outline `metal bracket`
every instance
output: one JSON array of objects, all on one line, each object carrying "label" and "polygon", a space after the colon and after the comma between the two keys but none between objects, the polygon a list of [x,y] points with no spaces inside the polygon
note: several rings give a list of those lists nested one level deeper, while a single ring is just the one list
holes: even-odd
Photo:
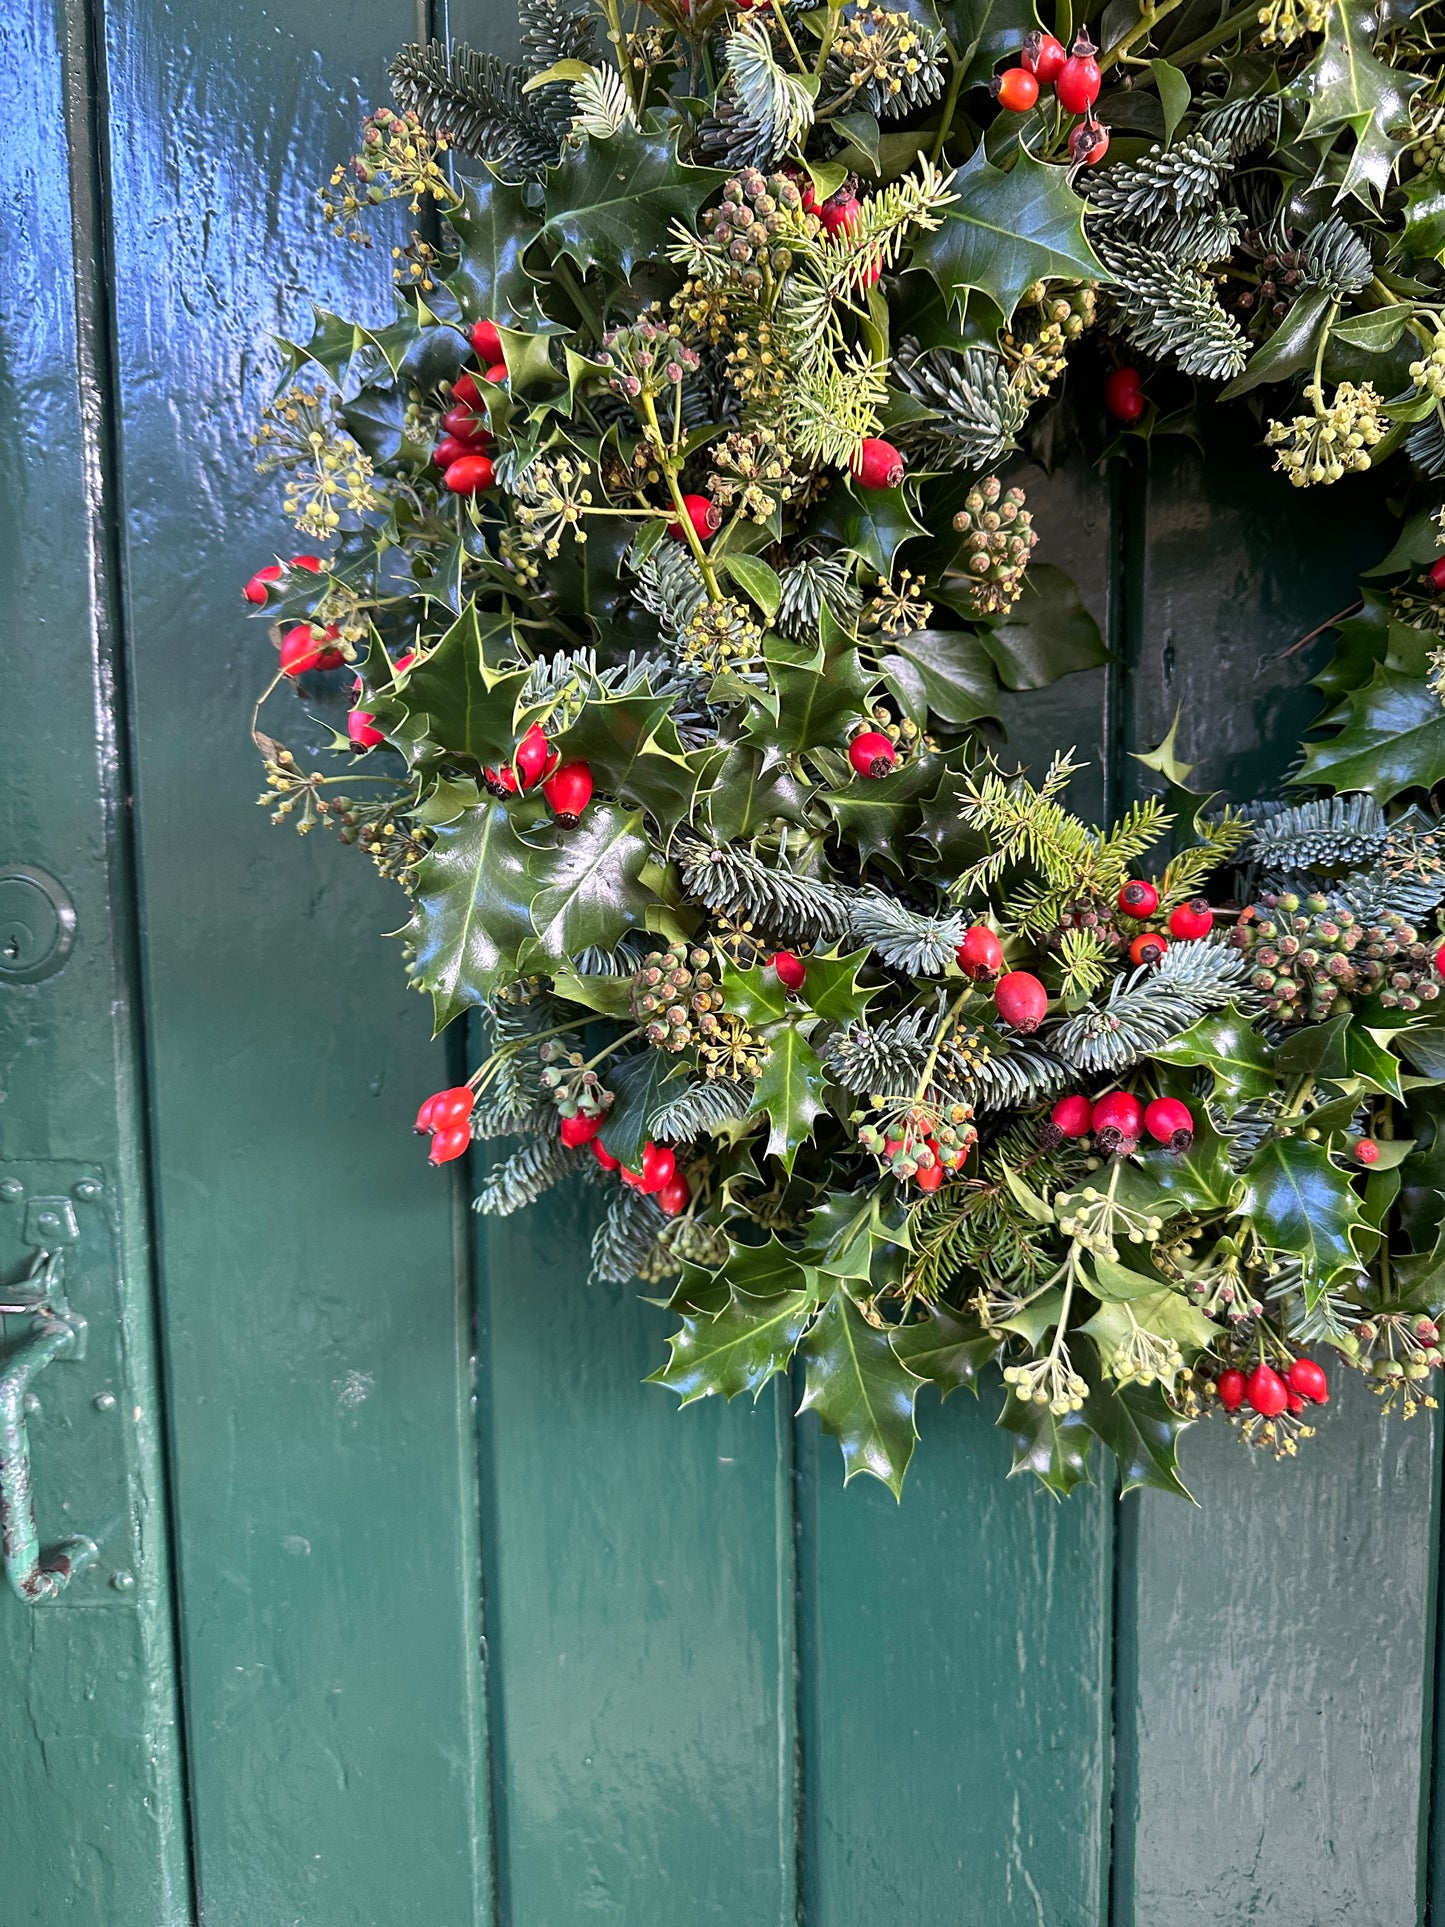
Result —
[{"label": "metal bracket", "polygon": [[75,1573],[98,1558],[95,1542],[79,1535],[65,1539],[42,1561],[35,1515],[27,1417],[31,1385],[40,1372],[57,1359],[80,1359],[85,1353],[85,1321],[65,1303],[62,1252],[39,1250],[20,1287],[6,1290],[0,1314],[33,1315],[36,1328],[8,1356],[0,1373],[0,1542],[8,1584],[19,1599],[32,1606],[58,1597]]}]

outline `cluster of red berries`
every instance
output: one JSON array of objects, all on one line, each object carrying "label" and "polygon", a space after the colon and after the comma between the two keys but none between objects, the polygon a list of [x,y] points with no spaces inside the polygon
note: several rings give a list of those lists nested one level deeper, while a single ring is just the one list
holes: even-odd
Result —
[{"label": "cluster of red berries", "polygon": [[[280,671],[292,679],[312,670],[324,670],[341,666],[345,659],[341,651],[334,646],[341,632],[334,624],[322,628],[308,622],[294,625],[284,633],[280,646]],[[266,566],[254,573],[243,586],[242,595],[247,602],[258,607],[266,605],[273,587],[283,578],[285,570],[280,563]],[[313,555],[302,554],[291,557],[285,569],[301,569],[313,574],[321,574],[325,566],[321,559]]]},{"label": "cluster of red berries", "polygon": [[1066,113],[1085,117],[1071,130],[1068,142],[1069,157],[1076,165],[1098,165],[1109,149],[1109,134],[1092,113],[1103,82],[1094,45],[1082,27],[1069,54],[1054,35],[1036,29],[1025,38],[1019,52],[1019,63],[995,77],[990,87],[1000,106],[1009,112],[1025,113],[1037,104],[1041,85],[1052,84],[1058,104]]},{"label": "cluster of red berries", "polygon": [[[385,740],[384,733],[375,726],[374,714],[355,706],[348,713],[348,739],[356,751],[365,751],[377,746]],[[408,651],[398,658],[394,666],[394,675],[402,675],[415,660],[415,651]],[[353,688],[356,695],[362,695],[364,688],[363,680],[358,676],[354,682]]]},{"label": "cluster of red berries", "polygon": [[1221,1373],[1215,1389],[1226,1412],[1234,1415],[1245,1403],[1265,1419],[1275,1419],[1287,1410],[1296,1417],[1304,1411],[1306,1403],[1326,1404],[1329,1396],[1327,1378],[1322,1368],[1312,1359],[1303,1356],[1290,1363],[1283,1376],[1262,1360],[1246,1375],[1240,1368],[1231,1368]]},{"label": "cluster of red berries", "polygon": [[563,764],[560,755],[538,724],[532,723],[518,744],[512,762],[484,769],[484,781],[493,794],[501,798],[526,791],[541,781],[542,792],[560,828],[574,828],[594,793],[591,768],[584,760]]},{"label": "cluster of red berries", "polygon": [[1146,1134],[1180,1156],[1193,1143],[1194,1119],[1187,1106],[1177,1099],[1163,1096],[1143,1105],[1133,1093],[1114,1090],[1095,1100],[1079,1092],[1061,1098],[1053,1107],[1043,1135],[1054,1144],[1092,1136],[1099,1151],[1108,1156],[1131,1156]]},{"label": "cluster of red berries", "polygon": [[604,1113],[593,1116],[580,1115],[560,1120],[559,1133],[563,1142],[573,1149],[590,1142],[597,1162],[605,1172],[618,1174],[623,1184],[654,1196],[665,1217],[675,1217],[685,1210],[691,1199],[691,1188],[685,1175],[676,1169],[676,1155],[670,1147],[656,1145],[650,1139],[643,1144],[640,1170],[634,1171],[625,1166],[604,1147],[598,1134],[606,1120]]},{"label": "cluster of red berries", "polygon": [[[1214,911],[1203,897],[1176,906],[1168,918],[1169,937],[1157,930],[1144,931],[1134,938],[1129,947],[1129,959],[1136,965],[1156,965],[1168,950],[1170,936],[1179,941],[1197,941],[1209,936],[1214,924]],[[1140,923],[1153,916],[1158,909],[1159,893],[1153,884],[1141,879],[1131,879],[1122,886],[1116,900],[1118,911]]]},{"label": "cluster of red berries", "polygon": [[475,1093],[469,1084],[437,1092],[425,1100],[417,1115],[414,1128],[419,1135],[431,1135],[429,1160],[435,1167],[462,1156],[471,1143],[470,1117],[475,1101]]},{"label": "cluster of red berries", "polygon": [[996,1009],[1001,1019],[1020,1032],[1027,1034],[1037,1030],[1047,1013],[1048,993],[1043,983],[1031,973],[1024,971],[1003,972],[1004,956],[1002,944],[996,933],[986,924],[969,926],[956,950],[956,960],[962,973],[975,982],[985,982],[997,978],[993,994]]},{"label": "cluster of red berries", "polygon": [[[452,385],[450,406],[441,419],[444,436],[433,451],[432,460],[442,472],[444,486],[455,495],[473,496],[490,487],[495,476],[490,451],[493,439],[487,424],[487,400],[475,374],[463,372]],[[498,388],[509,379],[501,339],[494,322],[482,319],[473,325],[470,335],[471,344],[483,366],[481,384]]]}]

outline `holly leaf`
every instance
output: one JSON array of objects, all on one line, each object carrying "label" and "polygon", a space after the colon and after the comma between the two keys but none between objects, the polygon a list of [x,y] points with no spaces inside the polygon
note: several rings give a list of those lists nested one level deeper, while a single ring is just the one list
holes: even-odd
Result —
[{"label": "holly leaf", "polygon": [[1222,1010],[1207,1014],[1150,1053],[1156,1060],[1177,1066],[1209,1068],[1213,1075],[1211,1096],[1231,1107],[1266,1096],[1276,1081],[1271,1047],[1251,1021],[1232,1002]]},{"label": "holly leaf", "polygon": [[470,760],[479,768],[510,761],[516,743],[515,704],[529,673],[525,668],[505,672],[489,666],[488,655],[502,653],[494,646],[504,639],[510,644],[513,632],[508,617],[480,615],[471,601],[427,656],[408,671],[395,697],[382,697],[377,712],[384,727],[387,710],[393,706],[405,711],[406,721],[393,733],[412,763],[435,747]]},{"label": "holly leaf", "polygon": [[1080,1415],[1091,1432],[1114,1454],[1121,1472],[1120,1494],[1139,1488],[1152,1488],[1194,1500],[1178,1474],[1177,1441],[1189,1422],[1172,1409],[1160,1385],[1102,1383],[1092,1389]]},{"label": "holly leaf", "polygon": [[822,799],[842,834],[854,840],[862,864],[876,857],[890,859],[900,870],[907,869],[907,843],[922,821],[922,799],[932,786],[938,773],[938,759],[921,753],[882,779],[859,779],[845,789],[823,792]]},{"label": "holly leaf", "polygon": [[1418,260],[1445,258],[1445,184],[1438,173],[1432,170],[1417,175],[1406,188],[1402,239],[1405,249]]},{"label": "holly leaf", "polygon": [[488,171],[460,183],[463,204],[445,215],[459,243],[458,267],[446,282],[468,324],[487,317],[499,323],[512,316],[521,320],[531,312],[534,283],[523,265],[523,256],[539,232],[535,213],[527,206],[522,187],[500,181]]},{"label": "holly leaf", "polygon": [[642,1149],[648,1137],[651,1118],[664,1099],[663,1088],[676,1067],[661,1050],[645,1049],[613,1061],[605,1073],[607,1085],[615,1095],[599,1135],[605,1149],[633,1172],[640,1169]]},{"label": "holly leaf", "polygon": [[597,789],[647,808],[664,831],[689,817],[699,777],[702,755],[685,753],[670,716],[676,697],[645,692],[588,700],[570,727],[554,740],[564,762],[579,760],[589,763]]},{"label": "holly leaf", "polygon": [[752,1096],[751,1115],[766,1114],[772,1127],[766,1152],[780,1159],[786,1172],[791,1173],[799,1146],[811,1137],[815,1120],[825,1110],[822,1095],[827,1075],[820,1060],[797,1026],[789,1024],[773,1035],[770,1052]]},{"label": "holly leaf", "polygon": [[862,1193],[831,1193],[812,1211],[800,1257],[814,1274],[835,1281],[853,1281],[865,1286],[875,1281],[874,1273],[893,1264],[893,1254],[908,1243],[906,1223],[892,1224],[885,1218],[877,1191]]},{"label": "holly leaf", "polygon": [[1238,1187],[1239,1180],[1228,1160],[1226,1140],[1213,1130],[1206,1115],[1197,1116],[1193,1141],[1187,1150],[1179,1155],[1162,1146],[1152,1147],[1138,1155],[1137,1163],[1162,1194],[1179,1207],[1193,1211],[1210,1212],[1227,1209]]},{"label": "holly leaf", "polygon": [[780,760],[769,762],[765,751],[751,743],[736,743],[729,749],[718,770],[706,802],[707,825],[714,840],[720,844],[739,840],[777,818],[801,825],[806,821],[807,791],[789,764]]},{"label": "holly leaf", "polygon": [[1246,367],[1221,392],[1221,399],[1232,400],[1266,383],[1285,381],[1312,363],[1320,333],[1336,304],[1325,288],[1315,288],[1307,291],[1290,309],[1284,319],[1250,358]]},{"label": "holly leaf", "polygon": [[982,143],[953,179],[954,202],[945,209],[939,227],[919,238],[913,249],[912,266],[927,268],[949,303],[964,308],[969,290],[981,291],[1010,321],[1025,289],[1037,280],[1051,278],[1101,280],[1107,277],[1083,233],[1083,203],[1070,187],[1067,169],[1038,162],[1022,146],[1008,173],[989,164]]},{"label": "holly leaf", "polygon": [[501,979],[516,972],[521,956],[532,947],[533,929],[530,913],[536,886],[527,866],[535,853],[520,839],[504,804],[490,800],[464,812],[456,821],[437,828],[432,846],[416,869],[415,910],[409,932],[415,947],[414,978],[433,998],[436,1032],[467,1008],[482,1003]]},{"label": "holly leaf", "polygon": [[1337,791],[1366,791],[1384,805],[1409,788],[1429,789],[1445,775],[1445,710],[1429,684],[1421,678],[1404,676],[1377,663],[1371,681],[1345,695],[1348,722],[1340,732],[1325,742],[1306,744],[1304,767],[1290,782],[1306,785],[1321,784]]},{"label": "holly leaf", "polygon": [[1271,1249],[1300,1256],[1307,1269],[1325,1282],[1341,1270],[1358,1264],[1350,1232],[1360,1221],[1359,1203],[1346,1174],[1332,1165],[1324,1145],[1294,1138],[1269,1140],[1254,1155],[1244,1174],[1244,1188],[1238,1204],[1239,1214],[1252,1220],[1263,1242]]},{"label": "holly leaf", "polygon": [[892,1329],[892,1347],[910,1371],[938,1386],[943,1399],[964,1385],[978,1395],[978,1378],[982,1370],[996,1359],[1004,1342],[999,1332],[982,1331],[977,1324],[960,1319],[952,1310],[943,1306],[929,1306],[921,1320]]},{"label": "holly leaf", "polygon": [[546,171],[544,233],[553,250],[570,258],[584,275],[595,267],[630,280],[638,262],[662,257],[669,225],[675,220],[692,229],[701,206],[727,177],[719,170],[689,166],[677,159],[677,130],[650,132],[626,125],[608,139],[591,138],[565,150],[560,163]]},{"label": "holly leaf", "polygon": [[789,998],[787,989],[775,971],[762,962],[743,969],[725,961],[723,968],[722,983],[725,1010],[745,1020],[750,1028],[766,1038],[789,1019]]},{"label": "holly leaf", "polygon": [[927,531],[913,513],[903,485],[890,489],[862,489],[850,481],[830,492],[813,531],[814,536],[825,538],[857,555],[881,576],[891,575],[894,557],[904,542]]},{"label": "holly leaf", "polygon": [[605,803],[593,803],[572,830],[558,831],[548,845],[531,844],[527,868],[535,886],[529,912],[541,959],[549,963],[564,963],[589,946],[610,950],[630,928],[642,925],[646,910],[658,900],[641,878],[650,851],[640,812]]},{"label": "holly leaf", "polygon": [[1081,1412],[1053,1413],[1047,1404],[1036,1404],[1031,1400],[1021,1401],[1010,1388],[998,1421],[1015,1439],[1011,1475],[1030,1470],[1055,1497],[1067,1497],[1078,1485],[1088,1483],[1087,1459],[1090,1446],[1090,1432]]},{"label": "holly leaf", "polygon": [[[798,755],[810,749],[846,743],[850,726],[865,712],[869,685],[859,662],[856,649],[848,649],[820,668],[774,662],[768,667],[772,689],[770,702],[754,701],[744,733],[747,739],[761,747],[770,761]],[[772,701],[776,701],[776,716],[772,712]]]},{"label": "holly leaf", "polygon": [[816,1304],[810,1292],[800,1289],[760,1298],[733,1289],[720,1312],[683,1316],[680,1330],[668,1340],[671,1358],[645,1382],[661,1384],[678,1393],[684,1406],[704,1397],[720,1394],[727,1400],[747,1391],[755,1400],[772,1377],[788,1365]]},{"label": "holly leaf", "polygon": [[947,27],[953,46],[958,49],[957,64],[961,74],[961,90],[987,84],[998,60],[1006,54],[1015,54],[1024,38],[1039,25],[1032,0],[953,0],[953,4],[938,9],[939,22]]},{"label": "holly leaf", "polygon": [[1002,622],[980,629],[981,644],[994,661],[1002,685],[1013,692],[1043,688],[1067,674],[1099,666],[1110,658],[1097,622],[1084,606],[1072,578],[1062,569],[1042,564],[1029,567],[1020,599]]},{"label": "holly leaf", "polygon": [[845,1464],[845,1484],[863,1472],[884,1482],[898,1499],[917,1436],[913,1407],[923,1378],[908,1369],[894,1349],[889,1331],[868,1324],[849,1295],[842,1287],[835,1289],[801,1346],[806,1369],[801,1410],[815,1410],[825,1431],[839,1441]]},{"label": "holly leaf", "polygon": [[857,981],[859,973],[870,962],[871,952],[866,948],[840,955],[815,952],[807,957],[805,982],[797,997],[818,1017],[831,1022],[855,1022],[861,1020],[869,1004],[879,993],[879,988],[862,988]]},{"label": "holly leaf", "polygon": [[1301,137],[1305,141],[1351,129],[1356,137],[1337,199],[1349,192],[1366,201],[1362,186],[1381,196],[1388,186],[1403,145],[1391,131],[1408,127],[1410,97],[1425,85],[1425,76],[1404,71],[1378,59],[1372,51],[1380,17],[1374,0],[1337,0],[1328,10],[1322,43],[1313,61],[1296,82],[1297,92],[1310,103]]}]

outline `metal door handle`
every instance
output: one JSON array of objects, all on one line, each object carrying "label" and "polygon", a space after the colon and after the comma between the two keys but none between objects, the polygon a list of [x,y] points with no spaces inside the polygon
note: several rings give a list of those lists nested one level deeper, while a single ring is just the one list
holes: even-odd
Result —
[{"label": "metal door handle", "polygon": [[4,1294],[16,1302],[0,1304],[0,1312],[34,1314],[37,1327],[8,1355],[0,1372],[0,1537],[7,1581],[18,1599],[33,1606],[56,1598],[74,1574],[98,1557],[94,1542],[79,1535],[62,1541],[43,1565],[34,1508],[25,1398],[35,1377],[54,1360],[83,1352],[84,1321],[59,1304],[60,1254],[40,1252],[27,1282],[37,1290]]}]

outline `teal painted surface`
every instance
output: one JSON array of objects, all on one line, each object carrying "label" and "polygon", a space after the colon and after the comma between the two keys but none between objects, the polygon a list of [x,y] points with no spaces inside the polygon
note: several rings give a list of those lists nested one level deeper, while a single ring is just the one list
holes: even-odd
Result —
[{"label": "teal painted surface", "polygon": [[[4,1927],[573,1927],[793,1927],[1157,1927],[1162,1921],[1406,1927],[1445,1865],[1433,1768],[1440,1436],[1427,1420],[1382,1429],[1369,1394],[1351,1383],[1296,1464],[1260,1464],[1216,1431],[1185,1443],[1202,1510],[1095,1489],[1062,1506],[1016,1479],[988,1399],[925,1400],[925,1436],[902,1508],[862,1481],[844,1494],[836,1454],[776,1385],[757,1407],[687,1410],[639,1379],[661,1359],[667,1320],[633,1292],[585,1284],[592,1193],[483,1231],[404,1131],[421,1094],[454,1076],[379,934],[397,921],[395,896],[357,859],[269,828],[242,716],[263,655],[235,592],[248,568],[292,544],[243,439],[268,382],[278,283],[366,302],[377,265],[322,242],[309,201],[415,18],[409,1],[112,6],[99,127],[115,274],[94,265],[87,112],[64,112],[59,0],[24,0],[0,21],[0,57],[40,102],[39,125],[0,127],[15,218],[0,225],[0,518],[18,539],[0,547],[0,859],[53,869],[79,909],[75,952],[53,978],[0,990],[0,1173],[49,1160],[42,1190],[97,1167],[106,1185],[73,1267],[88,1352],[47,1368],[31,1433],[42,1536],[93,1531],[102,1555],[53,1608],[0,1599],[0,1920]],[[1119,665],[1006,704],[1010,751],[1034,765],[1069,743],[1090,760],[1081,802],[1129,794],[1128,749],[1156,741],[1183,700],[1182,747],[1209,780],[1252,792],[1316,708],[1292,641],[1346,603],[1382,532],[1349,489],[1299,499],[1227,441],[1156,449],[1150,473],[1026,477],[1045,543],[1108,625]],[[501,44],[501,7],[465,0],[458,29]],[[114,354],[77,380],[88,301]],[[0,1211],[0,1280],[24,1258]]]}]

